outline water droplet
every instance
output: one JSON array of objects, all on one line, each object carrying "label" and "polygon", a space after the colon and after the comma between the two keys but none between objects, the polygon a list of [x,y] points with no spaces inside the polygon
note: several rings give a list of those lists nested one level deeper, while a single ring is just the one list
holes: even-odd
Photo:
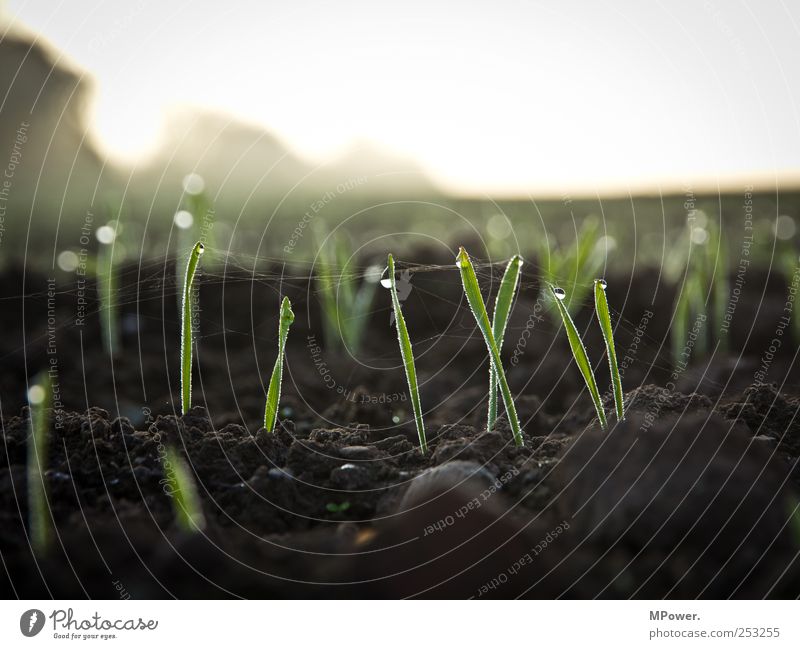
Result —
[{"label": "water droplet", "polygon": [[205,181],[201,175],[194,173],[190,173],[183,178],[183,188],[186,193],[192,195],[199,195],[205,190]]},{"label": "water droplet", "polygon": [[104,225],[97,229],[96,233],[96,237],[98,241],[102,244],[110,244],[114,241],[116,234],[115,228],[109,225]]},{"label": "water droplet", "polygon": [[66,272],[73,272],[79,267],[79,259],[77,254],[70,250],[62,251],[58,256],[57,263],[60,269]]},{"label": "water droplet", "polygon": [[205,249],[204,245],[201,242],[197,247],[198,254],[203,254]]},{"label": "water droplet", "polygon": [[791,216],[785,215],[779,215],[773,228],[776,238],[782,240],[787,240],[793,237],[797,229],[794,219]]},{"label": "water droplet", "polygon": [[370,283],[374,283],[378,282],[381,278],[383,274],[379,265],[369,265],[365,271],[364,276],[364,280]]},{"label": "water droplet", "polygon": [[389,270],[387,265],[381,274],[380,285],[384,288],[391,289],[392,283],[391,278],[385,276]]},{"label": "water droplet", "polygon": [[193,215],[189,212],[185,210],[179,210],[174,216],[174,223],[178,228],[182,229],[186,229],[190,228],[193,224],[194,220]]},{"label": "water droplet", "polygon": [[596,280],[600,285],[603,290],[606,290],[607,287],[607,283],[603,278]]},{"label": "water droplet", "polygon": [[694,227],[691,233],[691,242],[697,245],[702,245],[706,244],[709,238],[708,231],[704,229],[699,227]]},{"label": "water droplet", "polygon": [[28,391],[28,399],[30,404],[35,405],[40,404],[44,401],[45,397],[45,391],[40,385],[36,385],[31,387]]},{"label": "water droplet", "polygon": [[555,295],[559,300],[563,300],[565,298],[566,294],[564,290],[559,287],[555,287],[554,286],[553,291]]},{"label": "water droplet", "polygon": [[352,463],[345,463],[338,468],[343,471],[348,471],[357,470],[358,466]]}]

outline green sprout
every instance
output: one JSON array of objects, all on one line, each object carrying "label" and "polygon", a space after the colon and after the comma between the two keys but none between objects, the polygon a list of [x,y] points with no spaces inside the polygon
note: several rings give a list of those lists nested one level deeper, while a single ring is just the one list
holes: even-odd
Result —
[{"label": "green sprout", "polygon": [[183,413],[187,413],[191,406],[192,387],[191,382],[192,364],[193,304],[193,283],[200,257],[204,251],[204,246],[202,242],[197,242],[192,249],[188,262],[184,282],[182,308],[181,339],[181,384],[182,400],[181,405]]},{"label": "green sprout", "polygon": [[717,343],[722,350],[727,348],[727,336],[723,332],[723,325],[730,293],[727,244],[716,223],[705,220],[701,226],[690,225],[688,242],[682,254],[685,259],[682,266],[683,282],[678,290],[675,301],[673,323],[671,329],[673,361],[677,363],[685,351],[686,341],[694,319],[699,327],[698,334],[693,349],[701,354],[707,352],[711,342],[707,318],[704,317],[709,306],[713,317]]},{"label": "green sprout", "polygon": [[119,312],[117,298],[117,279],[113,261],[113,253],[115,245],[112,238],[112,242],[101,241],[98,251],[96,268],[101,326],[101,334],[104,347],[109,357],[113,357],[121,351],[119,328]]},{"label": "green sprout", "polygon": [[52,390],[50,376],[44,372],[35,381],[28,392],[30,411],[30,435],[27,456],[27,477],[30,533],[32,546],[35,554],[42,555],[47,551],[51,541],[52,531],[45,476],[49,444],[50,410],[52,403]]},{"label": "green sprout", "polygon": [[417,377],[412,348],[396,287],[395,268],[393,256],[388,254],[388,283],[390,289],[395,318],[395,322],[401,355],[405,371],[414,413],[415,421],[422,453],[427,453],[428,449],[422,415],[422,410],[419,395]]},{"label": "green sprout", "polygon": [[380,267],[369,268],[362,276],[363,280],[359,287],[357,283],[358,273],[351,269],[352,256],[349,243],[344,237],[330,237],[331,244],[327,246],[319,244],[319,272],[317,276],[317,285],[322,304],[322,312],[326,344],[335,350],[343,346],[353,355],[357,354],[363,342],[364,334],[380,276]]},{"label": "green sprout", "polygon": [[603,258],[598,247],[599,220],[595,217],[591,216],[584,219],[575,240],[571,245],[559,244],[554,241],[550,243],[547,236],[534,239],[538,245],[538,261],[544,282],[543,293],[547,293],[547,286],[553,285],[568,287],[570,295],[565,307],[574,314],[582,305],[591,288],[591,280],[596,276],[602,265]]},{"label": "green sprout", "polygon": [[550,290],[556,304],[567,333],[568,339],[574,359],[583,377],[592,399],[598,418],[603,429],[607,429],[607,423],[600,396],[586,351],[577,329],[563,301],[566,295],[563,289],[550,285]]},{"label": "green sprout", "polygon": [[597,318],[600,325],[605,343],[606,351],[612,382],[617,420],[622,421],[624,417],[624,399],[620,374],[616,355],[609,309],[605,291],[607,285],[604,279],[597,279],[594,286],[595,306]]},{"label": "green sprout", "polygon": [[284,361],[285,348],[290,326],[294,322],[295,316],[292,310],[290,301],[288,297],[284,297],[281,304],[278,340],[278,355],[269,384],[264,419],[264,428],[270,432],[274,431],[277,417],[280,396]]},{"label": "green sprout", "polygon": [[164,471],[168,493],[172,497],[173,509],[178,527],[185,532],[195,532],[202,531],[205,527],[205,519],[196,485],[189,469],[184,460],[175,449],[168,445],[166,451]]},{"label": "green sprout", "polygon": [[505,407],[516,445],[523,447],[524,443],[515,407],[503,368],[497,344],[471,260],[465,249],[461,246],[455,264],[459,268],[465,295],[488,348],[491,362],[495,369]]},{"label": "green sprout", "polygon": [[[502,350],[503,341],[515,293],[518,285],[522,260],[519,255],[515,255],[508,263],[503,276],[495,303],[492,324],[492,330],[499,351]],[[498,378],[494,364],[490,364],[489,402],[488,413],[487,430],[494,430],[497,418],[497,394]]]},{"label": "green sprout", "polygon": [[326,510],[331,513],[337,514],[339,513],[343,513],[349,509],[350,505],[349,501],[345,501],[338,504],[331,502],[326,504]]}]

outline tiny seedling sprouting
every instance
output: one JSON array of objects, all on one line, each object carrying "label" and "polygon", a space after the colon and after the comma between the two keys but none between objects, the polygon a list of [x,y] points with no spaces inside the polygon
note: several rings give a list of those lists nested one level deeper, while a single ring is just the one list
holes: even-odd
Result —
[{"label": "tiny seedling sprouting", "polygon": [[495,368],[504,404],[516,445],[523,446],[524,442],[521,431],[516,410],[503,368],[497,344],[471,260],[465,249],[461,246],[456,261],[456,265],[460,270],[461,279],[466,297],[489,351],[491,364]]},{"label": "tiny seedling sprouting", "polygon": [[550,285],[550,290],[556,304],[567,333],[568,339],[574,359],[583,377],[592,399],[598,418],[603,429],[607,429],[607,422],[600,396],[586,351],[577,329],[563,301],[566,295],[563,289]]},{"label": "tiny seedling sprouting", "polygon": [[204,251],[204,246],[202,242],[197,242],[192,249],[185,274],[183,291],[181,335],[181,386],[182,400],[181,405],[183,414],[187,413],[191,406],[191,398],[192,388],[191,381],[193,349],[193,322],[192,293],[194,279],[200,257]]},{"label": "tiny seedling sprouting", "polygon": [[422,416],[422,412],[412,347],[397,291],[393,256],[388,254],[388,279],[380,281],[383,286],[389,285],[395,317],[395,325],[397,332],[400,350],[409,389],[420,446],[422,453],[427,453],[428,448]]},{"label": "tiny seedling sprouting", "polygon": [[339,504],[332,502],[326,503],[326,510],[331,513],[338,514],[346,512],[350,507],[349,501],[345,501]]},{"label": "tiny seedling sprouting", "polygon": [[601,240],[597,237],[600,227],[600,222],[596,217],[590,216],[584,219],[574,241],[570,244],[560,243],[552,236],[538,236],[534,240],[538,246],[538,261],[544,282],[543,292],[547,293],[547,285],[566,286],[569,290],[569,298],[566,304],[567,310],[574,314],[582,306],[591,286],[591,279],[596,276],[603,262],[603,252],[599,245]]},{"label": "tiny seedling sprouting", "polygon": [[611,377],[617,420],[622,421],[624,417],[624,399],[620,374],[616,355],[609,309],[605,291],[607,285],[605,279],[597,279],[594,286],[595,306],[597,318],[603,334]]},{"label": "tiny seedling sprouting", "polygon": [[30,433],[27,456],[27,470],[29,521],[31,544],[35,554],[42,555],[47,551],[52,535],[51,522],[45,478],[49,441],[50,411],[52,400],[51,380],[47,373],[43,373],[29,389],[28,396],[30,411]]},{"label": "tiny seedling sprouting", "polygon": [[97,238],[100,243],[97,256],[96,272],[99,302],[99,311],[101,322],[101,334],[104,347],[109,357],[113,357],[119,354],[121,350],[119,328],[119,310],[117,298],[117,280],[114,263],[116,229],[114,225],[109,224],[98,229]]},{"label": "tiny seedling sprouting", "polygon": [[369,267],[363,274],[352,269],[352,245],[346,237],[331,235],[323,239],[321,233],[317,232],[319,250],[317,284],[322,306],[322,315],[326,345],[333,349],[345,348],[353,355],[357,355],[362,345],[380,275],[380,267]]},{"label": "tiny seedling sprouting", "polygon": [[178,527],[183,531],[192,533],[202,531],[205,527],[205,519],[196,485],[189,469],[183,459],[175,449],[167,445],[164,470],[168,494],[172,499],[173,509]]},{"label": "tiny seedling sprouting", "polygon": [[[502,350],[503,341],[515,293],[518,285],[522,260],[519,255],[515,255],[508,263],[501,281],[500,286],[495,303],[492,324],[492,330],[499,351]],[[497,419],[497,397],[498,377],[493,362],[490,367],[489,400],[487,430],[493,430]]]},{"label": "tiny seedling sprouting", "polygon": [[278,354],[269,384],[265,409],[264,424],[265,429],[270,432],[274,431],[276,423],[280,397],[285,349],[287,339],[290,327],[295,318],[289,298],[284,296],[281,304],[278,337]]}]

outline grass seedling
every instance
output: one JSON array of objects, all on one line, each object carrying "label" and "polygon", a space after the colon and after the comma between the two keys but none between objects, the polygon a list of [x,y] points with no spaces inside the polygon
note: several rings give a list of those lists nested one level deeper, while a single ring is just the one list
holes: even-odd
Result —
[{"label": "grass seedling", "polygon": [[283,297],[280,312],[278,339],[278,354],[268,388],[264,419],[264,426],[267,431],[273,432],[276,424],[281,388],[285,349],[290,326],[294,322],[295,316],[292,310],[290,301],[288,297]]},{"label": "grass seedling", "polygon": [[422,412],[412,347],[397,291],[393,256],[388,254],[388,272],[391,295],[400,350],[409,389],[420,446],[422,453],[427,453],[428,449],[422,416]]},{"label": "grass seedling", "polygon": [[524,445],[516,410],[503,368],[497,344],[471,260],[465,249],[461,246],[456,261],[456,265],[459,269],[466,298],[469,304],[489,351],[491,364],[495,369],[505,407],[516,445],[520,447]]},{"label": "grass seedling", "polygon": [[118,285],[114,265],[114,253],[117,246],[115,242],[117,231],[116,223],[112,222],[99,228],[96,234],[99,244],[96,263],[96,274],[99,304],[99,312],[101,324],[101,336],[104,348],[109,357],[113,357],[121,352],[119,328],[119,311],[117,297]]},{"label": "grass seedling", "polygon": [[620,374],[616,355],[609,309],[605,292],[606,286],[605,280],[597,279],[594,285],[595,308],[598,321],[602,331],[605,343],[607,357],[611,376],[617,420],[622,421],[624,417],[624,399]]},{"label": "grass seedling", "polygon": [[205,527],[205,518],[203,514],[201,503],[193,477],[184,460],[174,448],[167,445],[164,469],[167,490],[172,499],[173,509],[178,527],[183,531],[192,533],[202,531]]},{"label": "grass seedling", "polygon": [[[513,301],[519,281],[520,271],[523,262],[519,255],[515,255],[508,263],[503,276],[495,303],[492,324],[492,331],[499,351],[502,350],[503,340]],[[487,430],[493,430],[497,419],[497,398],[498,378],[494,363],[490,364],[489,399]]]},{"label": "grass seedling", "polygon": [[204,246],[201,242],[197,242],[192,249],[188,262],[184,280],[182,307],[181,340],[181,388],[182,398],[181,405],[183,414],[187,413],[191,406],[191,398],[192,388],[191,381],[193,350],[193,297],[192,292],[194,279],[200,257],[204,251]]},{"label": "grass seedling", "polygon": [[583,377],[592,399],[598,418],[603,429],[607,429],[607,422],[600,396],[586,351],[577,329],[564,303],[565,293],[563,289],[550,285],[550,290],[556,304],[566,330],[573,357]]},{"label": "grass seedling", "polygon": [[331,502],[326,504],[326,510],[331,513],[338,514],[346,512],[350,507],[349,501],[345,501],[339,504]]},{"label": "grass seedling", "polygon": [[319,242],[317,285],[322,304],[322,313],[326,344],[333,349],[347,348],[351,354],[356,355],[360,349],[377,287],[380,268],[367,269],[359,286],[357,281],[359,274],[352,270],[351,265],[352,254],[349,242],[343,237],[330,236],[327,245]]},{"label": "grass seedling", "polygon": [[602,251],[598,249],[600,223],[596,217],[588,217],[583,220],[574,242],[569,245],[557,243],[552,237],[542,236],[534,239],[538,244],[538,262],[544,282],[543,293],[547,293],[549,285],[566,286],[569,290],[569,298],[565,307],[574,314],[583,304],[591,288],[591,282],[601,268],[603,261]]},{"label": "grass seedling", "polygon": [[27,451],[27,478],[30,534],[32,547],[35,554],[42,555],[47,551],[52,535],[51,522],[45,478],[49,443],[50,411],[52,399],[51,381],[48,373],[43,373],[34,383],[28,391],[28,397],[30,409],[30,434]]},{"label": "grass seedling", "polygon": [[706,310],[711,309],[717,342],[723,351],[727,346],[727,332],[722,328],[730,294],[727,245],[717,225],[704,217],[700,225],[690,225],[682,272],[683,280],[678,289],[675,301],[673,323],[671,330],[673,363],[686,363],[689,359],[685,358],[687,338],[694,325],[697,329],[697,335],[692,349],[701,354],[709,351],[711,339]]}]

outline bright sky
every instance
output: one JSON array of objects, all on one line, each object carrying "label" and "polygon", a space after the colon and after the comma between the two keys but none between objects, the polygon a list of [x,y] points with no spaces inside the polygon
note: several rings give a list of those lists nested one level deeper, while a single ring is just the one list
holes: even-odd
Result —
[{"label": "bright sky", "polygon": [[193,1],[8,0],[7,12],[46,38],[97,79],[95,127],[108,149],[117,155],[138,155],[156,146],[165,108],[186,104],[219,109],[272,130],[301,155],[315,160],[338,154],[356,139],[367,139],[418,161],[440,184],[457,191],[495,192],[596,190],[761,175],[766,178],[800,176],[800,4],[786,0],[557,1],[473,0],[309,1],[305,0]]}]

